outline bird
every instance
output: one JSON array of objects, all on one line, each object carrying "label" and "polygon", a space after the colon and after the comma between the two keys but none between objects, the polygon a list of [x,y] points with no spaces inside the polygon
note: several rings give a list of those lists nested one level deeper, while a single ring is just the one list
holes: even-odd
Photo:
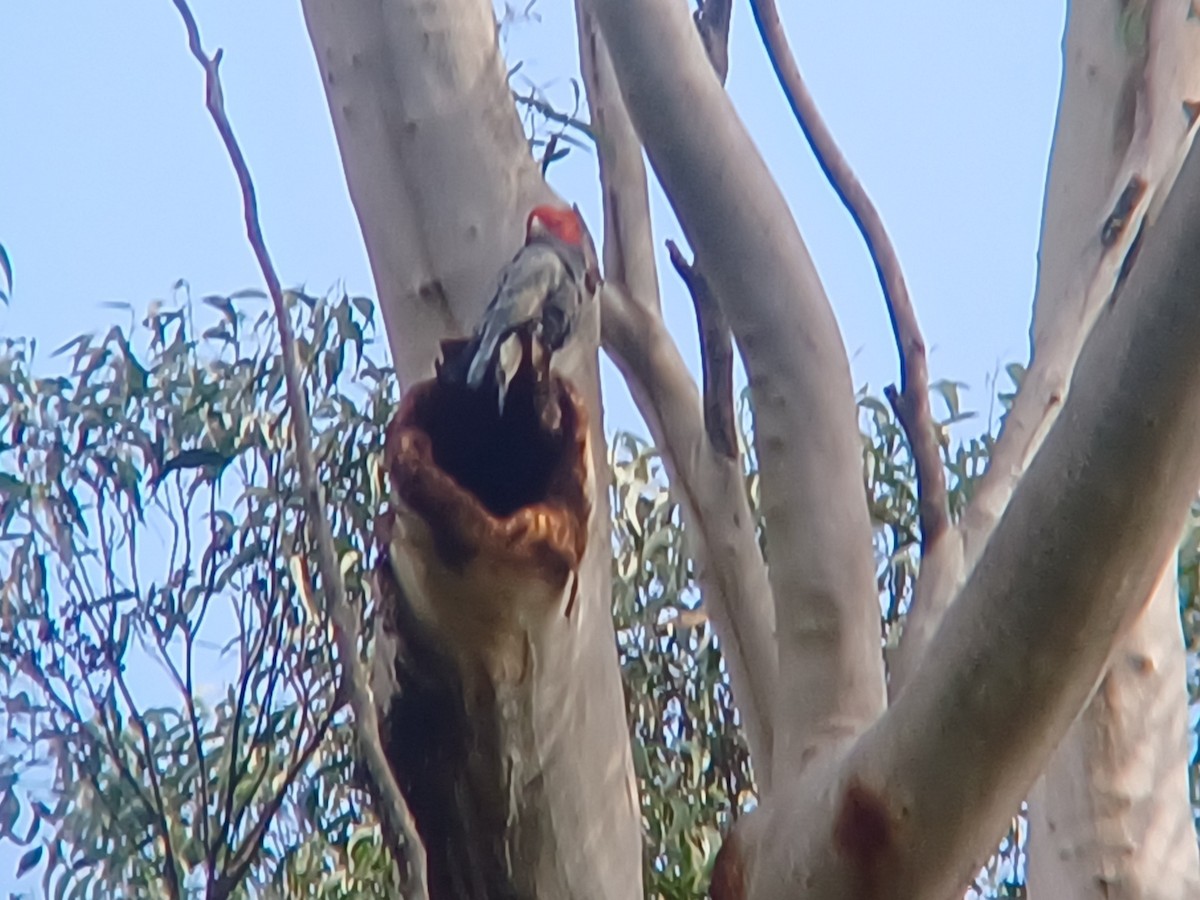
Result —
[{"label": "bird", "polygon": [[551,356],[563,349],[577,329],[582,310],[594,296],[600,283],[595,248],[577,207],[546,205],[535,206],[527,215],[524,244],[498,275],[497,287],[463,354],[466,388],[476,391],[483,387],[490,373],[497,388],[498,414],[503,415],[506,395],[515,375],[528,353],[534,366],[547,372]]}]

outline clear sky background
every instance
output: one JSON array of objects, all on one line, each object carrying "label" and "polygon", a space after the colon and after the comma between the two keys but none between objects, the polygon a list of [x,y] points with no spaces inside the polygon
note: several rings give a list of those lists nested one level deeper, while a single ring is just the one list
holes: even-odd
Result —
[{"label": "clear sky background", "polygon": [[[103,330],[125,315],[100,305],[125,300],[141,311],[182,277],[201,295],[261,285],[259,274],[244,237],[237,184],[203,104],[203,75],[187,51],[183,28],[170,0],[0,0],[0,240],[11,255],[15,283],[10,307],[0,306],[0,337],[35,337],[47,352],[85,330]],[[952,0],[907,4],[865,0],[854,3],[780,3],[794,51],[830,127],[882,213],[899,252],[930,351],[931,377],[965,381],[964,406],[987,413],[991,377],[1009,360],[1025,361],[1045,170],[1059,89],[1064,2],[965,3]],[[319,293],[342,281],[351,293],[375,294],[298,1],[290,0],[195,0],[193,5],[208,51],[223,46],[226,106],[255,178],[267,241],[284,282]],[[729,91],[791,205],[837,312],[857,382],[877,391],[897,376],[896,354],[874,271],[856,229],[825,182],[780,92],[745,2],[736,2],[733,19]],[[577,70],[572,5],[564,0],[537,0],[535,21],[513,27],[506,46],[510,61],[525,60],[515,87],[539,86],[559,105],[570,109]],[[550,169],[556,188],[581,205],[596,231],[600,226],[594,157],[578,150]],[[699,367],[690,302],[661,253],[665,309],[691,365]],[[644,431],[619,378],[607,367],[607,427]],[[653,210],[659,238],[680,237],[662,193],[656,190]],[[9,887],[15,853],[0,846],[0,892]]]}]

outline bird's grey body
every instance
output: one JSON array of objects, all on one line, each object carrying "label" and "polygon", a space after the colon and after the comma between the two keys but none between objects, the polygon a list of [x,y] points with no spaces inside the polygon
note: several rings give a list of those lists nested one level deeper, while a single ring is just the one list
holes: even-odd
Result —
[{"label": "bird's grey body", "polygon": [[529,330],[548,356],[561,349],[568,338],[585,297],[587,262],[583,250],[549,235],[532,238],[502,271],[495,293],[475,334],[476,347],[467,369],[466,382],[469,388],[478,389],[493,366],[499,395],[498,402],[502,413],[508,384],[521,362],[520,332]]}]

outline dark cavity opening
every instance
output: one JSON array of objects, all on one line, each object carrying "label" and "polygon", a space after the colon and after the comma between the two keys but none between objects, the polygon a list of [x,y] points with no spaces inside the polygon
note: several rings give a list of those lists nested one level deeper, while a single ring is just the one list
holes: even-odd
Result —
[{"label": "dark cavity opening", "polygon": [[[503,415],[499,413],[496,385],[489,377],[477,391],[451,379],[440,379],[415,410],[415,423],[430,437],[435,464],[478,499],[491,514],[504,518],[521,508],[547,499],[555,473],[574,442],[564,401],[557,384],[540,383],[527,353],[506,394]],[[552,431],[545,426],[545,404],[558,404],[562,427]]]}]

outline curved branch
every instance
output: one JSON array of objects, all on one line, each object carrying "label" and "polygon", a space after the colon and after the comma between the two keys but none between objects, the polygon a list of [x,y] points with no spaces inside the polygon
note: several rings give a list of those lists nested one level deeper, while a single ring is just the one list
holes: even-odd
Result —
[{"label": "curved branch", "polygon": [[[1196,132],[1195,102],[1200,93],[1200,23],[1188,5],[1168,1],[1137,4],[1129,9],[1086,5],[1071,9],[1064,53],[1064,85],[1050,162],[1034,309],[1031,361],[991,454],[989,464],[962,519],[968,567],[976,559],[1002,514],[1019,480],[1061,410],[1083,344],[1103,307],[1119,291],[1140,246],[1144,223],[1150,226],[1170,191]],[[1141,40],[1127,37],[1141,29]]]},{"label": "curved branch", "polygon": [[1032,357],[981,478],[955,532],[938,553],[955,568],[921,571],[892,674],[892,691],[898,693],[987,544],[1021,478],[1062,409],[1080,353],[1097,317],[1119,288],[1137,253],[1143,228],[1168,195],[1196,130],[1188,100],[1200,94],[1200,23],[1174,2],[1154,2],[1129,12],[1143,18],[1144,44],[1128,46],[1122,9],[1100,3],[1071,6],[1064,46],[1064,77],[1046,188],[1032,333]]},{"label": "curved branch", "polygon": [[592,0],[611,53],[627,108],[651,162],[728,319],[744,359],[754,403],[778,640],[780,684],[803,685],[804,689],[778,693],[774,769],[798,767],[867,727],[885,706],[870,528],[862,491],[861,448],[849,365],[833,312],[786,203],[708,62],[700,37],[683,4]]},{"label": "curved branch", "polygon": [[375,708],[357,647],[357,625],[347,599],[312,450],[312,431],[297,365],[298,354],[280,281],[265,244],[258,213],[256,194],[248,166],[225,112],[219,72],[220,50],[210,59],[202,48],[198,27],[185,0],[173,0],[186,26],[190,51],[206,74],[206,106],[224,144],[240,184],[247,235],[271,297],[280,338],[288,405],[292,420],[296,456],[306,506],[314,533],[318,565],[322,580],[326,605],[331,615],[344,688],[350,699],[359,747],[380,796],[376,809],[387,831],[404,842],[397,860],[401,873],[401,886],[406,897],[422,900],[426,897],[424,852],[411,815],[382,751]]},{"label": "curved branch", "polygon": [[776,885],[795,887],[800,874],[811,892],[843,897],[886,876],[887,896],[901,898],[948,896],[963,885],[983,860],[1099,682],[1115,646],[1138,616],[1176,542],[1200,476],[1200,357],[1194,351],[1200,336],[1200,253],[1200,152],[1193,150],[1119,302],[1106,306],[1082,354],[1071,394],[956,602],[949,608],[936,639],[939,652],[925,656],[902,695],[848,755],[832,792],[827,784],[796,784],[787,804],[773,804],[757,828],[790,840],[757,842],[753,866]]},{"label": "curved branch", "polygon": [[950,523],[946,484],[937,429],[931,413],[926,347],[897,254],[878,211],[842,153],[809,92],[788,43],[774,0],[751,0],[754,17],[777,76],[795,116],[824,174],[855,222],[867,246],[881,284],[899,354],[900,390],[891,385],[884,391],[907,435],[916,469],[923,553],[945,533]]},{"label": "curved branch", "polygon": [[[581,68],[597,132],[605,219],[604,257],[606,282],[603,295],[602,330],[603,344],[620,371],[663,456],[673,496],[680,505],[702,599],[720,641],[749,744],[760,792],[769,791],[773,740],[772,716],[778,673],[768,581],[745,488],[732,417],[732,349],[723,319],[712,323],[724,338],[729,372],[728,440],[719,450],[706,433],[695,385],[663,321],[660,308],[646,178],[641,146],[624,105],[606,46],[587,0],[577,0]],[[705,400],[722,395],[706,383]],[[707,293],[709,308],[719,316],[720,309]]]},{"label": "curved branch", "polygon": [[614,285],[606,283],[603,325],[605,347],[621,372],[663,458],[673,495],[679,504],[700,590],[729,669],[734,695],[744,722],[760,796],[771,791],[774,718],[779,672],[770,584],[756,535],[740,461],[716,453],[705,431],[697,387],[663,321]]}]

